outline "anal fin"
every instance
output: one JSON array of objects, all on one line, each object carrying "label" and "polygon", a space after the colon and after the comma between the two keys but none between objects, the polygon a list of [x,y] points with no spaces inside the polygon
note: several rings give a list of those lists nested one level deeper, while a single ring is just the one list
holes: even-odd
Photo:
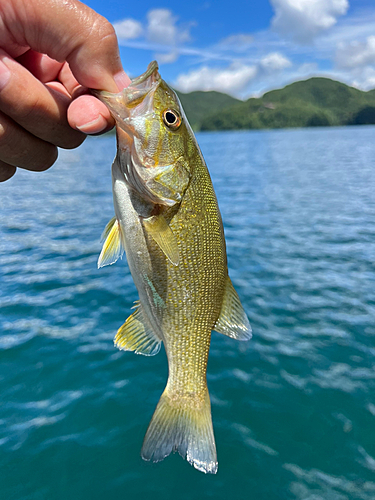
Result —
[{"label": "anal fin", "polygon": [[248,319],[238,296],[229,277],[227,277],[226,288],[224,294],[222,307],[220,315],[214,327],[214,330],[237,340],[244,341],[251,339],[252,335],[252,330]]},{"label": "anal fin", "polygon": [[135,353],[150,356],[157,354],[160,349],[161,340],[152,330],[147,323],[141,305],[137,303],[135,312],[127,318],[126,322],[121,326],[116,335],[114,341],[115,345],[121,350],[134,351]]}]

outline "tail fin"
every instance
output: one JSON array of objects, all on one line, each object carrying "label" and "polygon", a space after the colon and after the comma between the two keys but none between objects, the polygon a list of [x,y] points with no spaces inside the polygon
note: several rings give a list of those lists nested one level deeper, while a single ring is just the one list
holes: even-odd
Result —
[{"label": "tail fin", "polygon": [[210,401],[208,391],[202,405],[190,404],[184,400],[173,400],[168,396],[166,388],[160,399],[145,436],[141,454],[143,460],[161,461],[171,453],[176,451],[192,465],[202,472],[215,474],[218,467],[215,442],[211,417]]}]

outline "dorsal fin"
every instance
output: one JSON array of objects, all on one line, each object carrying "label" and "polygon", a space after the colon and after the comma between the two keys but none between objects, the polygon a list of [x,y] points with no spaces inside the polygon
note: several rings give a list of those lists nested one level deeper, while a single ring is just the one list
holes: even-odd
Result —
[{"label": "dorsal fin", "polygon": [[214,327],[214,330],[235,339],[242,341],[249,340],[252,336],[252,332],[250,324],[239,298],[237,293],[228,275],[227,279],[221,312],[219,317]]},{"label": "dorsal fin", "polygon": [[136,311],[128,317],[125,323],[121,326],[116,335],[114,341],[115,345],[121,350],[133,351],[136,353],[150,356],[158,353],[160,349],[161,339],[153,331],[148,324],[147,320],[143,312],[142,307],[139,302],[136,302]]},{"label": "dorsal fin", "polygon": [[123,236],[120,223],[114,216],[109,222],[106,227],[102,235],[102,240],[105,239],[98,261],[98,268],[115,263],[122,255],[124,251]]}]

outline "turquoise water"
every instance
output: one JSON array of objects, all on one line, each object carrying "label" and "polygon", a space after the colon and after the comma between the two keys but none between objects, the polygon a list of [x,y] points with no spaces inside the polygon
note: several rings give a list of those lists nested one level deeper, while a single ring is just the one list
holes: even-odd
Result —
[{"label": "turquoise water", "polygon": [[0,498],[21,500],[80,499],[190,499],[195,498],[236,499],[371,500],[375,495],[375,127],[348,128],[200,134],[198,138],[212,175],[225,225],[230,273],[253,327],[254,338],[246,345],[214,333],[207,372],[219,460],[219,474],[204,476],[175,455],[156,465],[141,461],[140,453],[143,437],[166,380],[167,364],[164,350],[152,359],[116,350],[112,342],[116,329],[124,322],[137,295],[125,261],[97,270],[96,263],[100,248],[99,236],[112,214],[110,166],[115,149],[114,137],[90,138],[77,151],[62,151],[55,167],[43,175],[20,172],[0,189]]}]

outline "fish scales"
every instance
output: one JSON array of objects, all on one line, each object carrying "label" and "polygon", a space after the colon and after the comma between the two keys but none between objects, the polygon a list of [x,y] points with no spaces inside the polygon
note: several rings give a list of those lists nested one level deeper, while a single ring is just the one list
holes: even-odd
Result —
[{"label": "fish scales", "polygon": [[140,300],[135,311],[117,332],[114,343],[121,349],[148,355],[156,354],[163,341],[169,365],[168,380],[145,436],[141,454],[145,460],[161,461],[173,451],[177,451],[197,469],[206,473],[217,473],[217,461],[206,376],[208,356],[212,329],[238,340],[247,340],[252,337],[250,325],[228,275],[225,242],[222,221],[214,189],[205,163],[177,96],[159,76],[157,64],[153,61],[144,74],[133,80],[129,88],[118,94],[96,92],[97,96],[106,103],[116,121],[118,151],[112,169],[115,216],[106,227],[105,234],[106,239],[98,263],[98,267],[115,262],[125,249],[131,273],[138,290]]},{"label": "fish scales", "polygon": [[[178,268],[172,265],[168,265],[168,299],[165,306],[171,309],[171,314],[164,314],[163,330],[165,334],[165,346],[170,364],[170,391],[177,391],[181,394],[205,394],[206,386],[206,368],[211,332],[220,313],[223,297],[226,272],[225,248],[223,244],[222,225],[215,195],[206,169],[201,167],[201,158],[194,159],[195,172],[177,215],[171,221],[170,226],[177,238],[179,245],[181,262]],[[186,368],[181,372],[181,365]],[[158,280],[156,275],[154,283]]]}]

